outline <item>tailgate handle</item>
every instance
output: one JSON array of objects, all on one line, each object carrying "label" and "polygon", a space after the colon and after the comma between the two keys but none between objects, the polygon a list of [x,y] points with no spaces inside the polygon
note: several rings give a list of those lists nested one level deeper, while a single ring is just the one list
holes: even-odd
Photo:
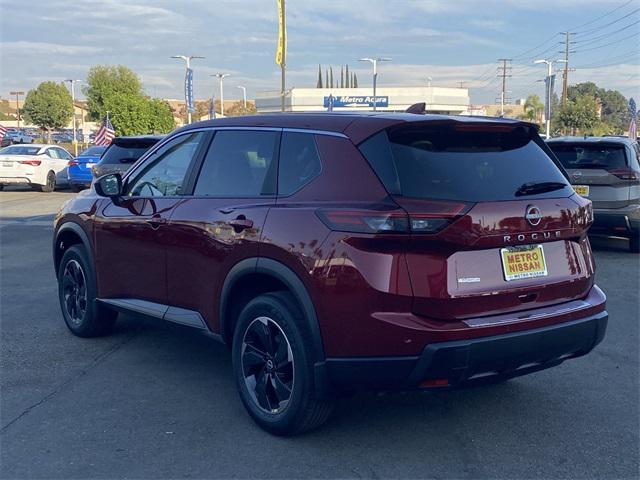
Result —
[{"label": "tailgate handle", "polygon": [[523,303],[526,303],[534,301],[537,299],[538,295],[537,293],[530,293],[526,294],[518,295],[518,299]]}]

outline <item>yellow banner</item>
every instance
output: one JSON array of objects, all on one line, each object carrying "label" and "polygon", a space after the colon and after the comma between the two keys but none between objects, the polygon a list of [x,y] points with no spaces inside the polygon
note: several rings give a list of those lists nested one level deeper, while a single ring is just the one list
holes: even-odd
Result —
[{"label": "yellow banner", "polygon": [[286,0],[277,0],[278,7],[278,11],[279,27],[277,48],[276,57],[276,64],[281,65],[285,64],[286,52],[286,35],[285,26],[284,7],[283,2]]}]

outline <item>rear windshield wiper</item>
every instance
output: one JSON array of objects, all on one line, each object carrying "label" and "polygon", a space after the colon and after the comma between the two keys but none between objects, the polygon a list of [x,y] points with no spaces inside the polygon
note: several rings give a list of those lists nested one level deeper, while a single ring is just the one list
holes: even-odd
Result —
[{"label": "rear windshield wiper", "polygon": [[529,182],[521,185],[516,191],[514,196],[522,196],[548,192],[564,188],[564,187],[569,186],[565,183],[559,182]]}]

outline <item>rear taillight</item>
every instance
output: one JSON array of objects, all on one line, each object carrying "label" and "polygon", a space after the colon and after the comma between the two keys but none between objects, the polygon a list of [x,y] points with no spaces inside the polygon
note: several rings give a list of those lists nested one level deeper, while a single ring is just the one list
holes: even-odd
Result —
[{"label": "rear taillight", "polygon": [[471,205],[466,203],[438,201],[420,201],[421,213],[408,213],[403,210],[383,211],[367,210],[321,209],[316,212],[326,226],[335,231],[341,231],[355,233],[372,233],[376,234],[393,233],[436,233],[456,219],[463,215],[470,209]]},{"label": "rear taillight", "polygon": [[392,211],[384,212],[365,210],[318,210],[317,213],[319,218],[332,230],[356,233],[407,233],[409,229],[408,215],[403,211]]},{"label": "rear taillight", "polygon": [[639,180],[638,173],[633,170],[629,168],[617,168],[613,169],[609,169],[608,172],[613,175],[621,179],[626,180]]},{"label": "rear taillight", "polygon": [[40,166],[41,164],[41,160],[22,160],[18,162],[21,164],[23,164],[33,166]]},{"label": "rear taillight", "polygon": [[75,166],[79,165],[78,161],[76,160],[71,160],[68,162],[68,166]]}]

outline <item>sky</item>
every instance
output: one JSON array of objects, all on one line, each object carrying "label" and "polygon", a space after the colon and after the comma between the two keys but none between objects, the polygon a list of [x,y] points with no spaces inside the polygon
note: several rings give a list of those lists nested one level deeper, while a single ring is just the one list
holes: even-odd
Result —
[{"label": "sky", "polygon": [[[390,57],[393,61],[379,65],[378,86],[421,86],[431,77],[432,86],[468,86],[473,104],[494,103],[499,96],[498,58],[513,58],[507,84],[508,98],[523,98],[532,93],[542,94],[546,66],[531,63],[537,58],[562,58],[563,31],[574,32],[570,58],[570,83],[589,81],[640,100],[640,0],[448,0],[286,0],[288,45],[287,87],[315,87],[318,65],[333,66],[334,77],[345,63],[357,73],[360,86],[371,85],[371,66],[357,60],[369,56]],[[184,61],[168,58],[172,55],[201,55],[207,58],[193,61],[195,98],[205,98],[219,91],[215,72],[231,73],[225,80],[225,99],[242,98],[238,85],[246,86],[249,99],[258,91],[280,89],[280,71],[275,62],[277,27],[277,0],[0,0],[0,97],[7,98],[9,90],[27,90],[46,80],[84,79],[90,67],[97,64],[124,64],[139,74],[148,95],[166,98],[183,98]]]}]

